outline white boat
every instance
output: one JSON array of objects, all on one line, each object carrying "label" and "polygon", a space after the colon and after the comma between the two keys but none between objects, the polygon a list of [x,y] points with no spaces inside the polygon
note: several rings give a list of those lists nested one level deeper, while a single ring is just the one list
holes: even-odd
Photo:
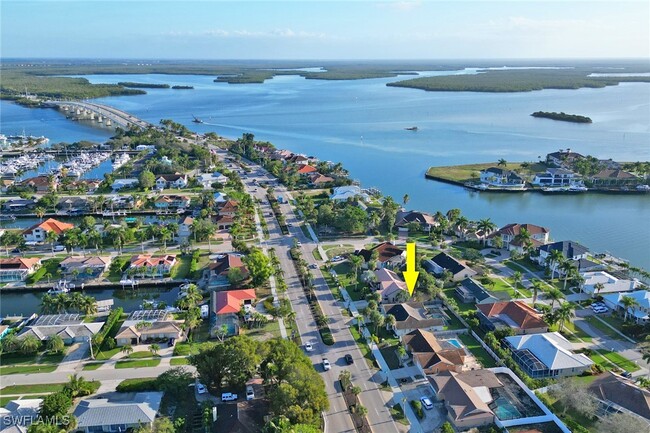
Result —
[{"label": "white boat", "polygon": [[645,185],[645,184],[643,185],[639,185],[635,188],[639,191],[650,191],[650,185]]}]

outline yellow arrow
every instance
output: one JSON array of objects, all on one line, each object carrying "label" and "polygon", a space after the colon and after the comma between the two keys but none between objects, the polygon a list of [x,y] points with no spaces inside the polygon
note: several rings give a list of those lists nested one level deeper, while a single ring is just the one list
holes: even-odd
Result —
[{"label": "yellow arrow", "polygon": [[407,243],[406,260],[406,269],[403,274],[410,296],[412,296],[419,275],[419,271],[415,271],[416,246],[415,243]]}]

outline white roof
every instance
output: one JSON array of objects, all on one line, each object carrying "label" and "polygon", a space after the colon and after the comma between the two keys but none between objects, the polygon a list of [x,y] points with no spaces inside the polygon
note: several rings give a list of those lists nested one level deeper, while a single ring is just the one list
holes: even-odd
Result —
[{"label": "white roof", "polygon": [[650,291],[642,290],[637,290],[639,291],[620,293],[613,293],[604,295],[603,298],[611,307],[617,305],[623,307],[620,303],[621,299],[625,296],[629,296],[637,301],[638,306],[633,307],[633,313],[635,317],[642,318],[647,318],[648,316],[647,310],[650,309]]},{"label": "white roof", "polygon": [[581,274],[585,280],[583,291],[592,294],[595,292],[595,284],[602,283],[605,287],[598,292],[600,294],[629,291],[633,290],[636,286],[636,282],[631,280],[621,280],[604,271],[598,271],[594,272],[585,272]]},{"label": "white roof", "polygon": [[572,353],[572,344],[556,331],[551,333],[533,334],[506,337],[506,340],[512,345],[515,350],[522,350],[527,349],[541,361],[545,366],[551,370],[558,370],[570,368],[582,367],[592,365],[593,361],[583,354],[576,354]]},{"label": "white roof", "polygon": [[364,200],[368,200],[369,196],[361,190],[359,186],[354,185],[345,186],[337,187],[333,189],[333,193],[330,197],[331,200],[346,200],[349,198],[356,196],[360,196]]}]

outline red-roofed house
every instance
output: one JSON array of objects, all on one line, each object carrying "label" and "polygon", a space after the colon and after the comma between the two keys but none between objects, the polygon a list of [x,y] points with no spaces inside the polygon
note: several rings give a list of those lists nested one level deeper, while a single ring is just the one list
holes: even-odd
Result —
[{"label": "red-roofed house", "polygon": [[213,323],[212,332],[215,335],[219,329],[225,325],[228,329],[227,335],[236,335],[239,331],[239,320],[237,315],[242,308],[247,309],[252,308],[252,304],[256,297],[255,289],[244,289],[242,290],[233,290],[227,291],[211,292],[211,305],[213,318],[211,322]]},{"label": "red-roofed house", "polygon": [[317,172],[316,168],[310,165],[306,164],[298,164],[297,167],[297,173],[301,175],[308,175],[308,174]]},{"label": "red-roofed house", "polygon": [[74,228],[74,224],[65,223],[52,218],[50,218],[40,223],[36,224],[22,232],[24,239],[28,242],[45,242],[47,232],[53,232],[59,235],[65,231]]},{"label": "red-roofed house", "polygon": [[232,200],[228,200],[221,207],[218,212],[218,216],[216,217],[215,221],[219,230],[226,230],[230,228],[234,223],[234,218],[235,218],[238,206],[238,202]]},{"label": "red-roofed house", "polygon": [[57,178],[55,176],[51,182],[47,175],[42,175],[38,176],[32,177],[22,181],[20,185],[26,186],[32,188],[39,193],[45,193],[57,190],[58,182]]},{"label": "red-roofed house", "polygon": [[334,179],[331,177],[323,175],[317,172],[309,175],[310,183],[313,185],[322,185],[334,182]]},{"label": "red-roofed house", "polygon": [[238,269],[241,271],[241,275],[244,279],[248,278],[249,274],[248,268],[246,266],[238,255],[230,254],[224,254],[226,255],[219,256],[215,262],[211,263],[208,267],[208,283],[209,287],[226,287],[230,286],[230,281],[228,277],[229,273],[232,269]]},{"label": "red-roofed house", "polygon": [[515,334],[532,334],[548,332],[548,324],[546,324],[539,313],[522,301],[510,301],[508,302],[498,302],[477,305],[479,320],[484,327],[491,331],[508,327],[514,330]]},{"label": "red-roofed house", "polygon": [[4,259],[0,259],[0,282],[22,281],[30,274],[40,267],[41,262],[40,258],[8,258]]},{"label": "red-roofed house", "polygon": [[136,275],[143,277],[161,277],[170,273],[171,269],[176,263],[176,256],[174,255],[155,256],[147,255],[134,255],[130,261],[130,268],[135,270]]}]

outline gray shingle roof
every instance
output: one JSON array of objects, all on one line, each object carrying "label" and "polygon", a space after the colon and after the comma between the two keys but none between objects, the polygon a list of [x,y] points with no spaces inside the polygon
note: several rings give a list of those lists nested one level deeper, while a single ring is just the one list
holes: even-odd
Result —
[{"label": "gray shingle roof", "polygon": [[105,399],[97,399],[95,400],[85,400],[80,402],[74,413],[78,420],[78,427],[82,428],[94,426],[99,426],[119,424],[127,424],[152,423],[157,413],[145,403],[123,402],[110,402]]}]

